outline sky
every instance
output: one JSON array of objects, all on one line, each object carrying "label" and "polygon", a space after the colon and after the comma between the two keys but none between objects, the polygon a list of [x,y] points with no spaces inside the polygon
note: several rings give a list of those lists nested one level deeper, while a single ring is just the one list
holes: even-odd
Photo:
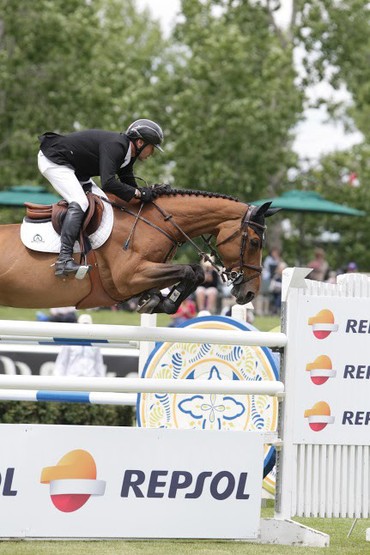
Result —
[{"label": "sky", "polygon": [[[306,160],[310,163],[314,163],[321,155],[338,150],[342,150],[362,141],[362,135],[358,132],[346,134],[342,124],[326,123],[327,115],[324,107],[323,108],[306,110],[303,121],[299,123],[295,131],[296,136],[293,147],[302,161]],[[154,19],[159,21],[164,33],[168,35],[175,22],[180,6],[180,0],[136,0],[139,8],[149,8]],[[333,97],[337,100],[342,99],[349,100],[349,96],[344,89],[336,94],[327,84],[323,83],[313,88],[310,88],[307,92],[311,100],[323,96],[327,98]],[[289,19],[291,11],[291,0],[281,0],[282,7],[276,15],[278,24],[283,26]]]}]

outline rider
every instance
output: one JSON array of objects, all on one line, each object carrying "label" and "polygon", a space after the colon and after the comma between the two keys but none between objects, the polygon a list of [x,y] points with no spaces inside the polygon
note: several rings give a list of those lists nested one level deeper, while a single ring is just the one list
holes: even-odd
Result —
[{"label": "rider", "polygon": [[68,203],[68,209],[63,223],[61,235],[61,250],[55,265],[55,276],[62,276],[76,273],[81,267],[73,261],[73,247],[78,236],[81,224],[88,206],[88,201],[83,187],[91,188],[93,176],[100,176],[102,189],[113,194],[127,202],[134,198],[146,203],[153,199],[152,189],[148,187],[138,188],[133,172],[133,164],[138,160],[143,161],[153,154],[155,147],[162,152],[163,131],[156,122],[146,119],[140,119],[133,122],[124,133],[114,132],[94,129],[76,132],[66,135],[47,132],[39,137],[41,145],[38,157],[38,166],[42,175],[47,178],[54,188]]}]

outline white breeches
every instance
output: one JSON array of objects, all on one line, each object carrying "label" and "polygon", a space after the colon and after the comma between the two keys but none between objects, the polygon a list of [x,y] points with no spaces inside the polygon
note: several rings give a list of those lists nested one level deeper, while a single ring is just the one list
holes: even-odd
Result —
[{"label": "white breeches", "polygon": [[[60,165],[53,162],[44,155],[40,149],[38,156],[38,166],[41,173],[51,184],[54,188],[68,203],[73,202],[77,202],[85,213],[88,206],[88,200],[82,186],[85,182],[81,183],[77,178],[74,170],[66,166]],[[85,183],[94,183],[92,179],[91,179]]]}]

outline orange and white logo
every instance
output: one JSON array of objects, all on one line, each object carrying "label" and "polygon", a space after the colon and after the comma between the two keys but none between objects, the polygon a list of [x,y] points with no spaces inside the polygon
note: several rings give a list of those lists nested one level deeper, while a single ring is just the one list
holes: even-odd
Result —
[{"label": "orange and white logo", "polygon": [[308,419],[308,422],[311,429],[316,432],[323,430],[328,424],[333,424],[335,419],[331,414],[331,410],[329,405],[325,401],[321,401],[314,404],[314,406],[310,409],[305,410],[304,417]]},{"label": "orange and white logo", "polygon": [[84,450],[78,449],[69,452],[61,458],[57,465],[43,468],[41,475],[40,482],[44,484],[50,484],[50,497],[55,507],[62,512],[72,512],[78,510],[87,502],[91,495],[104,495],[106,485],[105,481],[96,479],[97,474],[96,465],[94,460],[90,453]]},{"label": "orange and white logo", "polygon": [[332,362],[329,356],[324,355],[320,355],[313,362],[306,364],[306,371],[310,371],[310,377],[313,383],[317,385],[321,385],[326,382],[330,378],[336,377],[336,370],[332,370]]},{"label": "orange and white logo", "polygon": [[308,319],[308,325],[311,325],[314,336],[319,339],[324,339],[330,335],[330,333],[338,331],[338,324],[335,324],[334,317],[333,313],[327,309],[323,309],[314,316]]}]

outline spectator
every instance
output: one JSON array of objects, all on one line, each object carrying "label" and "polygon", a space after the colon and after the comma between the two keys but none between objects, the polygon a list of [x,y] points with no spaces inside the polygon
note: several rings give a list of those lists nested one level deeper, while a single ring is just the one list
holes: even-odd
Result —
[{"label": "spectator", "polygon": [[352,261],[353,262],[349,262],[346,269],[346,273],[357,273],[358,271],[358,267],[356,263]]},{"label": "spectator", "polygon": [[77,312],[75,307],[71,306],[72,307],[65,307],[51,308],[49,316],[39,310],[36,314],[36,319],[39,321],[62,322],[71,323],[77,323]]},{"label": "spectator", "polygon": [[328,275],[326,281],[328,283],[336,284],[337,282],[337,272],[334,270],[330,270],[328,273]]},{"label": "spectator", "polygon": [[177,327],[179,326],[188,320],[194,318],[197,314],[195,302],[191,299],[187,297],[181,304],[178,310],[171,316],[173,320],[172,321],[169,327]]},{"label": "spectator", "polygon": [[[102,355],[99,347],[82,345],[67,345],[62,347],[57,357],[54,367],[53,375],[58,376],[72,376],[95,377],[104,377],[106,374],[106,368],[104,364]],[[85,324],[92,324],[92,319],[89,314],[82,314],[78,319],[78,323]]]},{"label": "spectator", "polygon": [[309,262],[307,266],[313,269],[308,276],[307,275],[308,279],[319,281],[325,281],[329,269],[329,265],[326,259],[325,251],[321,248],[316,248],[314,252],[314,259]]},{"label": "spectator", "polygon": [[281,306],[282,277],[283,270],[288,266],[285,262],[280,262],[277,267],[272,277],[269,288],[271,295],[271,310],[272,314],[276,315],[280,314]]},{"label": "spectator", "polygon": [[277,247],[273,247],[268,254],[264,260],[263,264],[261,286],[260,294],[257,296],[256,303],[256,313],[261,316],[269,314],[271,311],[271,295],[270,286],[271,280],[276,270],[278,265],[282,260],[280,251]]},{"label": "spectator", "polygon": [[210,262],[202,262],[202,266],[205,274],[205,278],[203,284],[197,287],[195,293],[197,309],[199,311],[204,310],[208,310],[211,314],[215,314],[217,305],[218,294],[219,278],[218,274]]}]

